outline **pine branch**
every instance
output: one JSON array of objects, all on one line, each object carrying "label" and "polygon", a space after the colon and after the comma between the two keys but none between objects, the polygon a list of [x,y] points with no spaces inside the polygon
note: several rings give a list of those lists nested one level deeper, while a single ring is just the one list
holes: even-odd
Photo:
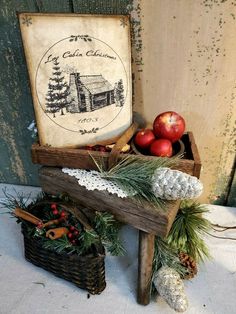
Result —
[{"label": "pine branch", "polygon": [[208,211],[203,205],[198,203],[185,201],[186,202],[182,202],[178,213],[173,224],[168,237],[168,243],[173,247],[179,251],[183,251],[189,255],[197,261],[204,261],[204,259],[210,257],[209,251],[202,237],[208,233],[211,229],[211,223],[205,218],[201,216]]},{"label": "pine branch", "polygon": [[153,263],[153,275],[157,272],[160,267],[164,266],[168,266],[174,269],[182,276],[184,276],[187,272],[186,268],[182,265],[179,259],[177,250],[169,245],[166,240],[162,239],[162,238],[157,236],[155,239],[155,247]]},{"label": "pine branch", "polygon": [[79,240],[81,243],[79,247],[79,250],[81,254],[83,254],[87,252],[89,248],[91,248],[92,245],[95,245],[99,243],[99,237],[97,233],[94,230],[90,231],[86,230],[80,234],[79,239]]},{"label": "pine branch", "polygon": [[103,244],[107,249],[113,256],[124,255],[125,251],[125,250],[119,238],[119,236],[120,224],[115,221],[114,216],[110,214],[105,212],[105,213],[96,212],[96,214],[94,222],[94,227],[96,231],[99,235]]},{"label": "pine branch", "polygon": [[45,249],[50,249],[48,250],[54,251],[58,253],[66,252],[69,254],[76,252],[76,248],[70,243],[66,236],[64,236],[61,238],[56,240],[52,240],[45,238],[43,239],[42,244]]},{"label": "pine branch", "polygon": [[14,190],[15,194],[16,195],[13,195],[7,192],[7,188],[3,189],[3,192],[5,199],[4,199],[0,201],[0,205],[5,208],[9,210],[9,213],[12,213],[15,209],[17,207],[26,210],[27,208],[28,203],[31,196],[31,194],[28,194],[28,196],[26,196],[22,193],[19,193]]},{"label": "pine branch", "polygon": [[152,186],[152,180],[155,170],[161,167],[168,167],[172,166],[176,163],[176,159],[162,158],[156,158],[152,160],[145,161],[135,156],[128,156],[115,165],[115,166],[108,171],[104,171],[99,163],[95,160],[94,160],[103,178],[110,180],[114,182],[127,192],[128,195],[133,196],[140,201],[145,200],[152,203],[156,206],[163,209],[164,209],[165,202],[159,198],[154,194]]}]

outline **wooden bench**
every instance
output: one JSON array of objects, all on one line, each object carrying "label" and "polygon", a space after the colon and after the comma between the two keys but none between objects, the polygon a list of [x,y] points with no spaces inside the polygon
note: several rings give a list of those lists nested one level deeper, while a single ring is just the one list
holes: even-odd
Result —
[{"label": "wooden bench", "polygon": [[139,256],[138,279],[138,302],[145,305],[149,303],[150,299],[150,288],[152,272],[152,264],[154,252],[154,243],[155,235],[165,236],[168,234],[178,210],[179,206],[179,201],[172,202],[164,212],[153,207],[148,202],[140,203],[129,198],[120,198],[105,191],[100,191],[96,190],[92,191],[88,191],[85,187],[80,186],[75,178],[63,173],[60,168],[46,167],[42,167],[39,171],[39,176],[42,188],[44,192],[56,195],[66,192],[73,199],[83,206],[93,210],[104,211],[110,212],[118,220],[139,229]]},{"label": "wooden bench", "polygon": [[[155,235],[164,236],[168,234],[179,208],[179,200],[169,204],[165,212],[155,209],[148,201],[141,204],[129,198],[122,199],[105,191],[89,191],[85,188],[79,185],[76,179],[62,172],[61,167],[88,169],[96,169],[96,165],[87,150],[82,149],[64,148],[56,148],[34,144],[31,150],[33,163],[44,165],[39,171],[39,176],[43,191],[52,194],[57,194],[66,193],[83,206],[93,210],[106,211],[112,213],[116,219],[132,226],[139,230],[139,256],[138,279],[138,286],[137,299],[139,303],[145,305],[150,302],[150,288],[152,272],[152,264],[154,252],[154,245]],[[188,132],[182,137],[185,147],[185,151],[184,158],[178,162],[176,169],[180,170],[194,176],[199,177],[201,167],[201,163],[199,155],[192,132]],[[106,153],[102,153],[94,151],[90,152],[94,159],[102,156],[104,164],[107,168],[118,159],[125,158],[126,154],[117,154],[118,149],[114,154]],[[138,126],[132,125],[117,143],[117,148],[121,148],[132,136]],[[156,157],[137,155],[137,158],[141,158],[145,161]]]}]

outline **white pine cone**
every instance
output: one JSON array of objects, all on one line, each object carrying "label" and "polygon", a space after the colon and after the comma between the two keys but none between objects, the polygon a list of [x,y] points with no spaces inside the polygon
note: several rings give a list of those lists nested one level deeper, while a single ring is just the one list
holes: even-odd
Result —
[{"label": "white pine cone", "polygon": [[182,312],[186,311],[188,306],[188,302],[187,297],[184,290],[184,284],[180,277],[180,275],[173,269],[167,266],[162,266],[157,272],[153,280],[153,282],[157,290],[160,295],[167,303],[171,308],[178,312]]},{"label": "white pine cone", "polygon": [[173,169],[162,167],[164,168],[159,168],[154,172],[152,185],[153,187],[153,191],[157,197],[164,199],[170,200],[185,199],[191,199],[200,196],[203,190],[203,186],[200,180],[195,177],[182,172],[177,170],[171,170]]}]

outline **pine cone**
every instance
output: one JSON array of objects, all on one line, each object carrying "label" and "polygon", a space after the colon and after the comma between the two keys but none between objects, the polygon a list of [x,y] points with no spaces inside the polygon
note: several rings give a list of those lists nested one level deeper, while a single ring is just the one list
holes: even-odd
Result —
[{"label": "pine cone", "polygon": [[202,192],[203,186],[199,179],[177,170],[173,170],[168,168],[163,167],[156,170],[153,176],[153,181],[152,185],[153,187],[153,191],[157,197],[164,199],[170,200],[185,199],[189,199],[198,197]]},{"label": "pine cone", "polygon": [[161,297],[166,301],[171,308],[178,312],[185,312],[188,306],[188,300],[184,290],[184,284],[180,277],[180,275],[173,269],[167,266],[162,266],[157,272],[154,276],[153,281],[154,285],[156,288]]},{"label": "pine cone", "polygon": [[194,277],[197,273],[198,269],[197,270],[197,265],[193,258],[186,253],[182,252],[179,254],[179,258],[182,265],[187,268],[187,274],[182,278],[185,279],[190,279]]}]

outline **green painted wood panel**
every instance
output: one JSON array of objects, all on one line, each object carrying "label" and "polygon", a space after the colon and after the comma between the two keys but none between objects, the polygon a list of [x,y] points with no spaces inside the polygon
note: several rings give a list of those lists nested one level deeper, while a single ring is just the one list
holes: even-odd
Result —
[{"label": "green painted wood panel", "polygon": [[0,9],[1,19],[0,36],[1,40],[0,45],[1,56],[0,63],[1,72],[0,81],[0,124],[1,128],[0,145],[0,158],[1,162],[0,173],[0,181],[3,182],[19,184],[37,184],[36,175],[36,167],[33,167],[30,162],[30,149],[31,139],[27,127],[34,117],[31,97],[30,94],[28,79],[24,59],[17,18],[16,11],[28,11],[37,12],[38,10],[33,1],[12,1],[2,0]]},{"label": "green painted wood panel", "polygon": [[74,12],[82,13],[83,14],[128,14],[130,11],[133,1],[134,0],[85,0],[87,1],[81,0],[73,0],[73,4]]},{"label": "green painted wood panel", "polygon": [[31,163],[30,154],[30,148],[33,141],[30,132],[26,129],[34,118],[33,106],[30,91],[27,70],[21,40],[16,11],[37,12],[59,12],[71,12],[72,2],[51,0],[43,1],[23,0],[19,1],[13,0],[1,0],[0,15],[0,51],[1,55],[0,64],[0,161],[0,182],[31,185],[38,185],[38,178],[37,169],[39,168]]},{"label": "green painted wood panel", "polygon": [[38,8],[39,12],[73,12],[73,7],[72,0],[36,0],[36,4]]}]

